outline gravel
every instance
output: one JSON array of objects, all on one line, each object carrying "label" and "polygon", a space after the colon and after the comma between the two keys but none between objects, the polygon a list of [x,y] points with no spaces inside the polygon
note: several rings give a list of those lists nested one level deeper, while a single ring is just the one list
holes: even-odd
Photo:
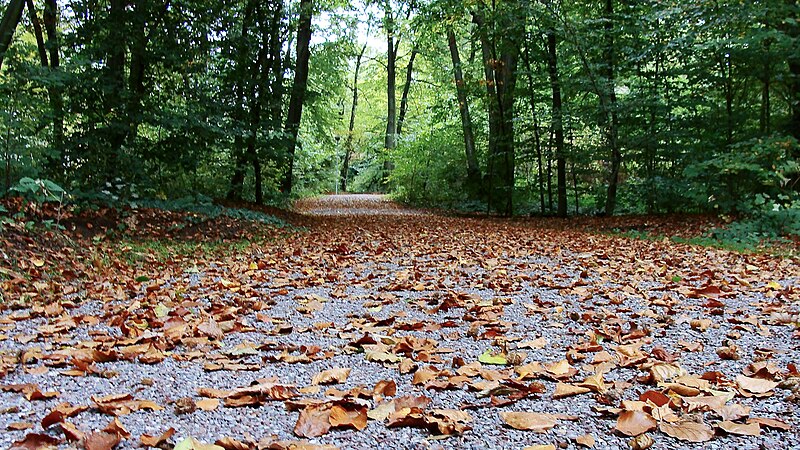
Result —
[{"label": "gravel", "polygon": [[[377,197],[344,196],[303,204],[304,213],[319,216],[309,230],[248,254],[239,254],[168,278],[169,289],[193,301],[193,315],[211,314],[214,307],[258,300],[271,305],[260,312],[242,308],[236,322],[252,326],[252,331],[226,333],[219,345],[201,349],[208,358],[247,342],[259,345],[270,342],[291,346],[319,346],[333,355],[304,364],[268,362],[281,351],[261,350],[236,362],[258,366],[254,371],[204,371],[205,357],[186,361],[168,357],[158,365],[120,361],[97,363],[98,369],[117,376],[64,376],[61,368],[32,363],[8,372],[2,384],[36,383],[42,391],[59,391],[57,399],[28,401],[18,392],[0,392],[0,431],[0,448],[7,448],[30,432],[41,432],[40,420],[59,403],[94,406],[90,397],[126,393],[165,407],[159,411],[137,411],[118,418],[131,435],[118,448],[138,448],[140,434],[156,435],[173,426],[176,442],[187,435],[209,443],[221,438],[295,440],[292,430],[298,416],[277,400],[258,407],[226,408],[175,415],[174,401],[187,396],[199,400],[197,388],[231,389],[274,376],[283,384],[307,387],[317,372],[336,367],[353,368],[347,382],[333,387],[344,390],[394,379],[399,395],[427,395],[435,408],[460,408],[463,404],[485,402],[469,390],[432,391],[411,384],[412,374],[400,374],[396,367],[367,361],[361,353],[347,354],[345,346],[362,335],[366,320],[395,318],[397,323],[458,324],[433,331],[405,331],[379,327],[370,334],[427,337],[455,351],[436,367],[448,368],[454,355],[472,363],[488,348],[498,349],[493,339],[473,339],[463,307],[433,313],[431,309],[450,293],[473,295],[485,302],[503,298],[507,303],[498,319],[512,324],[505,337],[510,343],[544,337],[550,344],[540,349],[526,349],[528,362],[547,364],[565,359],[570,346],[583,342],[599,325],[582,319],[584,313],[604,314],[628,328],[631,323],[650,329],[652,341],[642,346],[645,353],[657,346],[678,353],[680,341],[703,343],[701,352],[679,352],[678,364],[693,375],[716,370],[733,380],[768,347],[770,360],[783,370],[796,360],[799,343],[793,327],[767,319],[765,308],[798,315],[798,271],[791,261],[669,244],[532,228],[523,222],[448,218],[402,209]],[[573,439],[589,433],[596,439],[595,449],[628,448],[628,438],[614,434],[615,417],[602,417],[591,409],[599,404],[591,393],[554,401],[555,382],[543,380],[547,391],[509,406],[472,410],[472,431],[443,439],[417,428],[390,428],[372,419],[365,430],[335,430],[310,442],[348,449],[519,449],[539,443],[564,448],[579,448]],[[141,307],[177,303],[167,297],[166,288],[151,294],[142,288],[125,287],[129,300],[104,301],[87,293],[69,315],[103,317],[99,324],[85,324],[54,335],[40,332],[42,326],[55,323],[56,317],[15,321],[9,318],[24,311],[5,312],[0,318],[0,352],[10,356],[38,348],[45,354],[86,342],[100,335],[122,336],[119,327],[106,325],[108,311],[119,314],[138,301]],[[772,397],[734,399],[753,408],[750,416],[780,418],[794,427],[788,433],[765,429],[760,437],[720,435],[708,443],[691,444],[654,431],[655,449],[800,448],[800,420],[786,390],[777,389]],[[525,411],[578,416],[578,421],[561,420],[553,430],[539,434],[504,427],[498,414],[502,411]],[[636,380],[646,373],[634,368],[616,368],[606,375],[606,382],[627,381],[634,385],[622,392],[622,400],[637,400],[640,393],[652,388]],[[706,297],[691,298],[682,288],[699,288],[706,285],[723,286],[722,316],[710,316]],[[113,418],[92,408],[69,420],[86,432],[104,428]],[[740,360],[721,360],[715,352],[735,329],[742,337],[732,340],[739,348]],[[715,324],[703,333],[692,329],[690,320],[710,317]],[[308,299],[321,301],[320,309],[305,314],[296,310]],[[762,334],[753,326],[729,321],[757,315]],[[772,281],[793,289],[780,296],[766,285]],[[170,351],[179,358],[195,349],[180,344]],[[290,334],[272,333],[281,321],[294,327]],[[30,430],[9,430],[11,423],[31,422]],[[672,310],[658,305],[662,297],[678,302]],[[591,373],[575,362],[580,371],[572,380],[581,381]],[[266,264],[256,271],[249,267],[257,258]],[[614,343],[602,341],[603,348],[613,354]],[[57,426],[44,432],[61,438]],[[333,327],[314,328],[322,322],[333,322]],[[668,325],[652,317],[670,318]],[[247,289],[232,289],[225,281]]]}]

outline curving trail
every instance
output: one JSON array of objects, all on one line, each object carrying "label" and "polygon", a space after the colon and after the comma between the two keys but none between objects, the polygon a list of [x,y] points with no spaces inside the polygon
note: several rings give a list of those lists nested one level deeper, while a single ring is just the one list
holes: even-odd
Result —
[{"label": "curving trail", "polygon": [[[157,436],[172,427],[167,448],[188,436],[222,444],[225,448],[460,449],[519,449],[543,444],[549,448],[627,449],[632,435],[645,434],[654,440],[653,449],[747,448],[799,448],[797,402],[800,294],[796,260],[739,254],[656,241],[633,240],[513,220],[446,217],[404,208],[375,195],[341,195],[301,201],[296,209],[308,217],[307,231],[216,256],[196,254],[141,283],[114,284],[106,278],[74,280],[61,286],[68,300],[0,312],[0,351],[9,358],[0,399],[0,448],[35,432],[60,440],[59,448],[68,448],[70,426],[87,433],[107,426],[115,417],[131,436],[111,430],[106,433],[121,438],[120,448],[136,448],[144,435]],[[63,402],[81,409],[45,430],[41,420]]]}]

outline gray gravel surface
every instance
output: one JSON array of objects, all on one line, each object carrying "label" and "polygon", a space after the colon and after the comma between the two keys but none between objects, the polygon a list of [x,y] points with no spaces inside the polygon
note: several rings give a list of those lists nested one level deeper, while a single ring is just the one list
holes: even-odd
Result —
[{"label": "gray gravel surface", "polygon": [[[299,415],[277,400],[256,406],[177,414],[173,402],[186,396],[199,401],[198,388],[234,389],[262,379],[275,377],[280,383],[306,389],[319,371],[341,367],[353,369],[345,383],[333,386],[340,391],[394,379],[398,395],[425,395],[432,399],[431,408],[455,408],[488,401],[469,389],[431,390],[412,384],[413,374],[400,374],[397,365],[368,361],[362,352],[350,352],[347,345],[363,335],[430,338],[454,352],[442,354],[437,369],[451,369],[454,356],[472,364],[486,350],[544,337],[548,345],[527,350],[523,364],[539,362],[545,366],[565,359],[571,347],[587,342],[587,334],[617,323],[626,333],[633,324],[648,331],[641,342],[645,355],[657,346],[677,355],[677,363],[691,375],[717,371],[732,381],[755,361],[768,359],[786,376],[788,364],[797,363],[798,271],[796,261],[730,253],[702,248],[533,228],[521,221],[446,218],[405,210],[376,196],[342,196],[304,203],[300,209],[317,220],[306,232],[214,262],[204,262],[170,274],[148,274],[165,283],[160,287],[120,286],[128,298],[115,300],[96,297],[88,290],[62,315],[15,320],[32,310],[5,311],[0,317],[0,352],[4,355],[39,354],[10,371],[1,382],[6,385],[33,383],[42,391],[58,391],[57,398],[29,401],[19,392],[0,392],[0,449],[35,431],[62,438],[58,425],[43,432],[39,421],[61,402],[91,407],[69,420],[85,432],[102,429],[114,418],[95,409],[91,398],[123,393],[159,404],[164,410],[141,410],[117,417],[131,435],[118,448],[139,448],[139,436],[175,428],[173,443],[189,435],[209,443],[221,438],[297,440],[292,431]],[[615,417],[598,414],[598,399],[592,393],[554,400],[555,381],[543,379],[546,391],[508,406],[470,410],[472,431],[442,439],[421,428],[390,428],[372,419],[363,431],[337,429],[309,441],[349,449],[519,449],[536,444],[553,444],[560,448],[580,448],[574,438],[588,434],[596,439],[595,449],[627,448],[630,438],[614,433]],[[47,357],[67,348],[92,347],[93,339],[117,342],[126,335],[119,323],[165,313],[175,317],[179,309],[188,322],[214,315],[220,323],[239,326],[208,342],[178,342],[161,362],[153,364],[122,360],[96,363],[99,375],[64,376],[71,364],[52,366]],[[765,430],[756,438],[719,433],[711,442],[691,444],[655,431],[653,449],[725,449],[800,448],[800,421],[789,389],[778,388],[767,398],[736,398],[731,401],[752,407],[751,417],[779,418],[792,426],[790,431]],[[501,411],[526,411],[577,416],[542,434],[516,430],[503,425]],[[638,366],[615,368],[605,375],[606,383],[629,382],[617,400],[638,400],[640,393],[657,387],[641,382],[647,371]],[[434,309],[456,293],[470,298],[466,306],[486,302],[505,305],[486,326],[475,328],[468,308]],[[259,349],[229,359],[255,370],[205,370],[205,364],[248,342]],[[315,345],[328,354],[322,359],[292,364],[275,360],[285,349]],[[715,351],[728,340],[738,347],[739,360],[720,360]],[[567,381],[580,382],[593,373],[587,361],[576,361],[577,374]],[[59,323],[66,316],[87,320],[53,333],[45,327]],[[702,332],[691,325],[694,319],[712,319],[711,327]],[[680,341],[703,344],[699,351],[680,351]],[[720,295],[694,295],[707,285],[720,288]],[[486,334],[499,321],[507,331],[497,336]],[[614,355],[617,343],[602,339],[602,348]],[[32,423],[30,430],[10,430],[13,423]],[[219,312],[224,308],[238,308],[231,319]],[[712,425],[720,420],[705,412],[704,421]],[[163,328],[142,328],[160,338]],[[722,306],[708,307],[709,299],[718,300]],[[323,391],[303,397],[324,398]],[[734,384],[718,389],[737,392]],[[512,375],[512,368],[492,367]]]}]

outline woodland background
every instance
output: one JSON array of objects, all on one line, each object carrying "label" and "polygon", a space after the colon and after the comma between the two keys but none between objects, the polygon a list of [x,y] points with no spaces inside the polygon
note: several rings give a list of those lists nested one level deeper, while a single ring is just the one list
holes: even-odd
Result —
[{"label": "woodland background", "polygon": [[552,215],[713,212],[737,218],[732,234],[774,237],[800,233],[800,60],[798,6],[795,0],[738,1],[430,0],[304,0],[300,1],[204,0],[3,0],[0,37],[0,193],[19,193],[56,200],[85,201],[129,204],[226,199],[281,205],[292,199],[327,192],[386,192],[413,204],[510,214]]}]

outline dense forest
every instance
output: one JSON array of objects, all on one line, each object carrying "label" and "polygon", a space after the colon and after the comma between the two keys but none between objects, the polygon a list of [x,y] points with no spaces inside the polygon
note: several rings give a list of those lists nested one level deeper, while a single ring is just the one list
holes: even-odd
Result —
[{"label": "dense forest", "polygon": [[25,189],[19,180],[47,180],[65,189],[75,199],[172,199],[197,195],[274,204],[322,192],[387,192],[410,203],[475,209],[500,214],[552,215],[684,212],[714,212],[750,216],[789,232],[799,229],[800,31],[797,0],[734,1],[578,0],[302,0],[296,1],[206,0],[3,0],[0,30],[0,174],[0,192]]}]

